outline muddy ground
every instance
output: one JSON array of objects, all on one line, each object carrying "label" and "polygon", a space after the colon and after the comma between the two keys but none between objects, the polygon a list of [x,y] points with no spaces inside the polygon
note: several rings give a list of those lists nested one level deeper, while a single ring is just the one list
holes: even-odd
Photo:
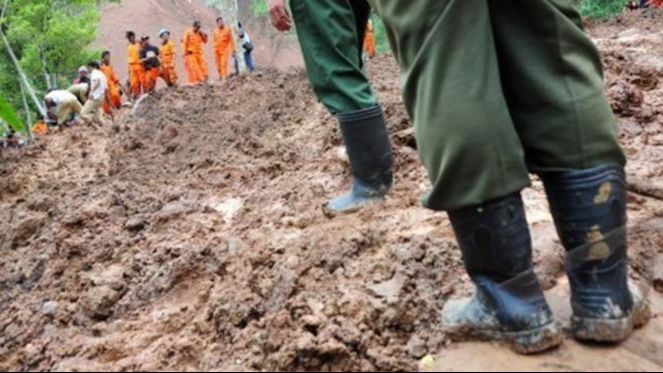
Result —
[{"label": "muddy ground", "polygon": [[[370,62],[370,71],[386,111],[396,154],[396,185],[386,202],[356,214],[329,219],[319,207],[334,193],[349,186],[350,176],[339,151],[341,140],[334,119],[316,102],[302,71],[268,71],[216,85],[161,90],[113,124],[100,129],[77,128],[45,137],[23,151],[2,153],[0,161],[0,370],[413,370],[426,355],[443,355],[460,347],[440,331],[440,310],[449,297],[471,292],[446,215],[423,210],[418,200],[428,186],[399,96],[397,68],[387,55]],[[608,23],[592,25],[593,34],[605,55],[609,96],[619,119],[621,139],[630,159],[630,234],[633,277],[649,287],[650,297],[663,290],[663,85],[663,37],[660,18],[644,21],[633,15]],[[524,193],[534,237],[536,269],[550,292],[563,285],[562,254],[539,182]],[[655,304],[655,321],[660,319],[663,308]],[[464,369],[462,358],[449,367]],[[470,350],[483,355],[481,344]]]}]

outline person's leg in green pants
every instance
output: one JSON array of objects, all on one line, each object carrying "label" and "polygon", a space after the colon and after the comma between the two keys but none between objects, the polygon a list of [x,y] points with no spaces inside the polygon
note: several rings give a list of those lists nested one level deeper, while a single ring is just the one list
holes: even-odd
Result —
[{"label": "person's leg in green pants", "polygon": [[310,81],[318,97],[331,113],[338,117],[352,169],[353,185],[350,192],[333,199],[324,207],[328,213],[354,212],[368,203],[382,199],[391,187],[393,162],[390,142],[382,110],[363,69],[362,52],[364,34],[371,8],[365,0],[290,0],[291,10],[296,26]]},{"label": "person's leg in green pants", "polygon": [[646,324],[649,311],[636,289],[629,289],[628,278],[626,230],[626,184],[623,166],[625,161],[617,140],[614,118],[603,92],[602,68],[599,53],[582,28],[582,20],[569,0],[513,0],[501,1],[491,0],[490,7],[505,93],[513,119],[525,149],[527,164],[531,172],[539,174],[543,180],[561,240],[567,251],[567,267],[572,293],[573,316],[571,326],[574,335],[577,339],[604,342],[616,342],[627,338],[634,328]]},{"label": "person's leg in green pants", "polygon": [[580,26],[580,19],[569,0],[451,0],[401,1],[371,0],[385,22],[392,46],[403,72],[405,104],[414,121],[420,153],[434,186],[425,203],[432,209],[447,211],[457,236],[468,273],[478,288],[473,299],[448,302],[443,313],[447,327],[480,337],[510,341],[518,352],[531,353],[551,348],[560,342],[560,334],[532,269],[531,242],[520,192],[529,183],[528,172],[538,172],[543,178],[561,239],[569,251],[569,276],[572,287],[574,308],[573,331],[577,338],[603,341],[624,340],[632,329],[640,302],[634,302],[626,284],[625,199],[624,158],[616,139],[614,122],[602,90],[601,67],[597,52]]}]

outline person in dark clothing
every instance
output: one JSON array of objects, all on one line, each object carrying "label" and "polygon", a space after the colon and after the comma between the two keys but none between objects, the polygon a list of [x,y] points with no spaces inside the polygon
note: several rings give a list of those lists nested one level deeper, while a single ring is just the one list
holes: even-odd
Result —
[{"label": "person in dark clothing", "polygon": [[140,57],[144,67],[145,72],[144,89],[145,93],[153,92],[156,87],[157,79],[161,74],[160,67],[161,65],[159,48],[150,44],[149,36],[143,36],[141,39],[141,44]]}]

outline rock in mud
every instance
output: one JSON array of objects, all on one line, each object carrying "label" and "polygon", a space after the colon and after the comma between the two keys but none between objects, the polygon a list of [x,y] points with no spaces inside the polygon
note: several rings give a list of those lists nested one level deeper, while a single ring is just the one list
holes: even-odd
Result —
[{"label": "rock in mud", "polygon": [[121,294],[107,286],[99,286],[101,287],[96,287],[89,290],[84,300],[84,309],[89,317],[95,320],[102,321],[107,319],[112,315],[114,306],[120,298]]},{"label": "rock in mud", "polygon": [[42,313],[45,315],[50,317],[54,317],[57,313],[59,305],[58,302],[52,301],[48,301],[43,304],[42,309]]},{"label": "rock in mud", "polygon": [[426,342],[418,336],[414,335],[407,343],[406,348],[408,355],[415,359],[421,359],[427,353],[427,349]]},{"label": "rock in mud", "polygon": [[129,219],[126,223],[124,228],[128,231],[135,233],[142,231],[145,227],[147,223],[144,219],[136,217]]},{"label": "rock in mud", "polygon": [[13,237],[11,241],[13,249],[14,248],[24,245],[32,237],[46,224],[48,219],[46,215],[44,214],[20,213],[17,217],[17,221],[10,230]]},{"label": "rock in mud", "polygon": [[654,289],[659,292],[663,292],[663,256],[659,255],[655,262],[653,268],[652,281]]}]

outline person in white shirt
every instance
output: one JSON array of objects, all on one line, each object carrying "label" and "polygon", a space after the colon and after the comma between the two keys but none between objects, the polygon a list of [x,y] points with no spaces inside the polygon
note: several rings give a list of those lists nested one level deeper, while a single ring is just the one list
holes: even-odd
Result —
[{"label": "person in white shirt", "polygon": [[253,56],[254,45],[251,40],[248,34],[244,28],[241,22],[238,22],[238,36],[240,40],[240,44],[242,48],[246,67],[250,72],[254,72],[256,68],[256,64],[255,60]]},{"label": "person in white shirt", "polygon": [[82,111],[82,106],[77,97],[73,94],[65,90],[55,90],[48,93],[45,97],[45,104],[49,114],[49,117],[54,117],[57,122],[57,125],[62,125],[66,123],[72,114],[80,114]]},{"label": "person in white shirt", "polygon": [[82,118],[94,124],[103,125],[102,114],[102,110],[103,104],[107,97],[108,84],[106,76],[100,69],[100,63],[93,61],[88,64],[88,68],[92,71],[90,75],[90,89],[88,99],[83,107],[81,115]]}]

